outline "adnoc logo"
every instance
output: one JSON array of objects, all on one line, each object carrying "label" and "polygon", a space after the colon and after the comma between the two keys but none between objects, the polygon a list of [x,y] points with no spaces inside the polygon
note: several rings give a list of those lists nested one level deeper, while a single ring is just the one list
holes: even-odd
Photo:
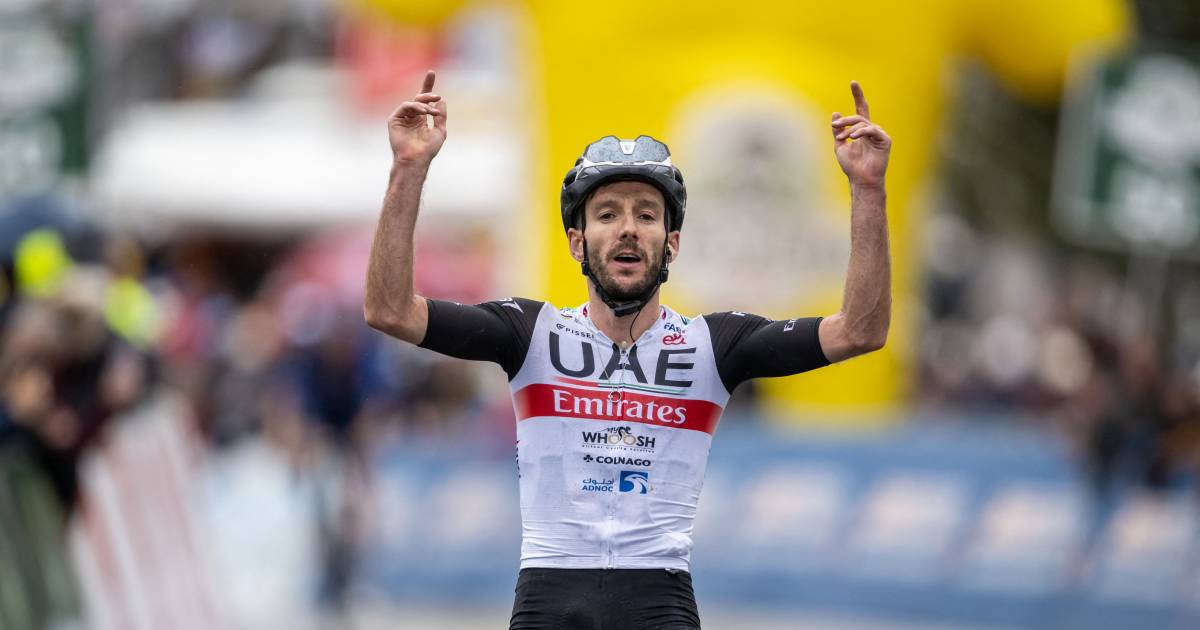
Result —
[{"label": "adnoc logo", "polygon": [[582,481],[581,490],[585,492],[613,492],[613,478],[603,479],[589,478]]},{"label": "adnoc logo", "polygon": [[619,492],[626,493],[647,494],[649,486],[648,481],[648,473],[640,471],[621,471],[619,479]]}]

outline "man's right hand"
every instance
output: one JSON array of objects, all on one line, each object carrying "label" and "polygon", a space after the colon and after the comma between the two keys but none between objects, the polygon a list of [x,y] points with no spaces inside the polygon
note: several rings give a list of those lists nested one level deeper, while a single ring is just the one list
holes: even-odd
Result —
[{"label": "man's right hand", "polygon": [[[427,166],[438,153],[446,138],[446,105],[440,96],[431,92],[436,76],[434,71],[430,70],[426,74],[421,92],[411,100],[403,103],[395,110],[388,120],[389,138],[394,160],[398,164]],[[426,116],[433,116],[433,127],[428,125]]]}]

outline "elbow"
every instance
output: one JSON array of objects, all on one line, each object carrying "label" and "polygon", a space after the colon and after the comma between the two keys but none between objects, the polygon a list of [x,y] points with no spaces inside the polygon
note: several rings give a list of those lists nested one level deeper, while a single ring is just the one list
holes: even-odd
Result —
[{"label": "elbow", "polygon": [[380,330],[382,326],[382,322],[381,315],[369,305],[364,304],[363,312],[364,320],[369,327],[373,329]]},{"label": "elbow", "polygon": [[418,323],[421,315],[413,304],[409,303],[407,308],[400,308],[396,306],[368,299],[364,301],[363,312],[364,319],[367,325],[372,328],[388,335],[413,344],[419,344],[424,333],[422,324]]},{"label": "elbow", "polygon": [[853,339],[851,343],[855,354],[866,354],[880,350],[886,345],[887,335],[887,329],[882,331],[869,333],[858,335]]},{"label": "elbow", "polygon": [[389,310],[380,308],[369,303],[364,303],[363,313],[366,324],[373,329],[383,332],[389,332],[396,329],[397,323],[397,318]]},{"label": "elbow", "polygon": [[882,334],[872,338],[867,341],[864,347],[865,348],[864,352],[874,352],[883,349],[886,344],[887,336],[886,332]]}]

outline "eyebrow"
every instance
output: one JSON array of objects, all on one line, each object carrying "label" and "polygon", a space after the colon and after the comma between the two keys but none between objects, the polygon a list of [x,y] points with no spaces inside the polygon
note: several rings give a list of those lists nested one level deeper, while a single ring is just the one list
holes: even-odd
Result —
[{"label": "eyebrow", "polygon": [[[634,200],[633,206],[635,210],[648,207],[655,210],[662,210],[662,205],[655,199],[651,197],[640,197]],[[594,207],[598,210],[604,208],[612,208],[620,206],[616,199],[609,198],[597,201]]]}]

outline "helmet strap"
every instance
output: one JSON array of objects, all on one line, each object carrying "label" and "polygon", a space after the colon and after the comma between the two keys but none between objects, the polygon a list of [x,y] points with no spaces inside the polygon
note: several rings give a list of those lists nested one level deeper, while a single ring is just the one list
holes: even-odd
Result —
[{"label": "helmet strap", "polygon": [[619,318],[635,314],[643,308],[662,284],[666,282],[669,274],[668,265],[669,249],[665,241],[659,270],[655,282],[646,288],[640,295],[629,301],[617,301],[605,290],[589,264],[587,241],[583,238],[584,259],[581,264],[582,274],[589,278],[602,302],[613,310],[615,316]]}]

